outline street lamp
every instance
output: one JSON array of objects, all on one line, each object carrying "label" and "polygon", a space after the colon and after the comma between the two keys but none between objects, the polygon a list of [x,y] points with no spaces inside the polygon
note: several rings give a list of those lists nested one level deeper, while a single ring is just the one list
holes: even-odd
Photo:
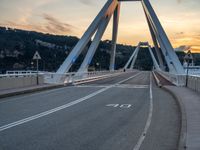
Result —
[{"label": "street lamp", "polygon": [[184,59],[187,64],[187,68],[185,69],[187,69],[186,78],[186,88],[188,86],[188,82],[189,70],[189,64],[193,61],[193,57],[191,51],[189,50],[185,56]]},{"label": "street lamp", "polygon": [[97,68],[98,69],[99,69],[99,65],[101,65],[97,62],[96,64]]}]

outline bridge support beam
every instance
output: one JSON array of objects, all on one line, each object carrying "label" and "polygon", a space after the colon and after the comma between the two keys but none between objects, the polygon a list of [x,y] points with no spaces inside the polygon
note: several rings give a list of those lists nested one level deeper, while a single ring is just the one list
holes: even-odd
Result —
[{"label": "bridge support beam", "polygon": [[175,53],[173,48],[164,30],[161,25],[159,20],[152,7],[149,1],[150,0],[141,0],[142,4],[144,8],[145,13],[146,13],[149,20],[154,27],[156,31],[157,37],[159,41],[160,46],[162,51],[164,51],[166,52],[162,54],[164,55],[167,62],[168,67],[170,72],[175,73],[184,74],[184,70],[183,67],[180,62],[176,54]]},{"label": "bridge support beam", "polygon": [[124,69],[127,69],[134,57],[138,52],[138,51],[140,47],[141,43],[140,42],[132,54],[128,61],[124,67]]},{"label": "bridge support beam", "polygon": [[109,66],[110,71],[114,71],[115,69],[115,62],[116,50],[116,46],[118,31],[119,18],[120,12],[120,3],[118,3],[118,5],[115,10],[113,17],[113,26],[112,41],[112,45],[110,59],[110,68]]},{"label": "bridge support beam", "polygon": [[157,70],[161,71],[159,70],[161,70],[157,61],[153,53],[150,45],[148,43],[148,49],[150,53],[151,57],[153,61],[154,66],[156,69]]},{"label": "bridge support beam", "polygon": [[117,1],[119,0],[108,0],[104,6],[96,17],[88,28],[79,41],[70,53],[63,63],[59,68],[56,73],[58,75],[54,76],[54,82],[59,82],[60,78],[61,79],[60,75],[64,74],[67,72],[68,72],[72,65],[76,60],[80,54],[87,45],[94,34],[96,32],[99,25],[103,19],[111,15],[114,11],[119,2]]},{"label": "bridge support beam", "polygon": [[152,24],[151,24],[147,14],[145,10],[144,5],[143,7],[145,14],[145,15],[149,29],[152,39],[156,53],[156,54],[158,58],[159,65],[162,70],[165,70],[164,65],[164,63],[161,52],[159,48],[158,42],[156,38],[156,36],[153,29]]},{"label": "bridge support beam", "polygon": [[138,57],[138,53],[140,49],[140,48],[135,49],[137,50],[132,60],[130,67],[130,69],[133,69],[137,58]]},{"label": "bridge support beam", "polygon": [[[162,69],[164,64],[162,57],[162,53],[166,62],[170,72],[173,73],[184,74],[184,69],[175,53],[173,48],[163,28],[162,27],[160,22],[149,1],[150,0],[108,0],[104,6],[83,35],[79,41],[73,49],[60,67],[57,71],[54,77],[54,82],[59,82],[61,79],[61,75],[62,75],[69,71],[69,70],[83,50],[86,48],[93,35],[95,34],[94,39],[82,64],[78,72],[83,72],[87,71],[89,65],[93,57],[101,39],[109,22],[110,18],[114,12],[113,23],[112,44],[111,51],[110,64],[109,68],[111,71],[115,69],[115,64],[116,44],[118,32],[118,28],[120,9],[120,3],[123,1],[140,1],[142,4],[150,31],[158,59],[159,64]],[[127,69],[129,65],[133,68],[139,50],[140,42],[138,46],[127,63],[124,68]],[[161,51],[159,48],[160,45]]]},{"label": "bridge support beam", "polygon": [[103,35],[108,24],[110,20],[111,16],[109,16],[103,20],[102,21],[98,28],[97,32],[94,38],[92,43],[91,44],[89,49],[85,57],[83,62],[80,67],[77,73],[78,74],[82,74],[80,73],[86,72],[88,71],[88,67],[90,64],[92,60],[98,46]]},{"label": "bridge support beam", "polygon": [[[131,69],[133,69],[134,66],[137,58],[138,57],[138,53],[140,49],[141,46],[143,46],[147,47],[150,53],[151,57],[153,61],[154,66],[157,70],[161,70],[159,65],[152,51],[151,47],[148,42],[140,42],[135,50],[127,63],[124,68],[124,70],[125,68],[126,70],[131,62],[130,68]],[[132,64],[131,61],[131,59],[132,60]]]}]

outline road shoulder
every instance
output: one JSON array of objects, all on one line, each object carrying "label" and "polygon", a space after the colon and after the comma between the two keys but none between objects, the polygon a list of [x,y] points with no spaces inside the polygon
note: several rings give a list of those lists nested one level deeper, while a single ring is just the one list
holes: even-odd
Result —
[{"label": "road shoulder", "polygon": [[172,94],[176,99],[179,105],[181,111],[182,117],[181,116],[182,122],[182,126],[180,139],[179,148],[180,149],[196,150],[200,148],[200,117],[199,119],[200,113],[200,94],[187,88],[183,87],[168,86],[164,86],[163,88]]}]

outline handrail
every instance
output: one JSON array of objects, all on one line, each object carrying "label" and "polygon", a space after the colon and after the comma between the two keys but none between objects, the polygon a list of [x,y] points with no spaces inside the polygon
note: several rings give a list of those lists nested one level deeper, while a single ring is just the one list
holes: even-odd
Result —
[{"label": "handrail", "polygon": [[173,83],[177,86],[186,86],[186,80],[188,80],[187,82],[187,84],[188,82],[187,87],[196,91],[200,92],[200,76],[196,75],[188,75],[188,79],[187,79],[186,74],[173,74],[168,72],[160,71],[155,71],[158,73],[166,79]]}]

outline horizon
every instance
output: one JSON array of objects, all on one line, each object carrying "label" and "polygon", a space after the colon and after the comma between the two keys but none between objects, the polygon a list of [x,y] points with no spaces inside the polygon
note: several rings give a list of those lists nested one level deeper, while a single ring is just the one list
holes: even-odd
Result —
[{"label": "horizon", "polygon": [[[75,1],[63,0],[37,0],[33,2],[29,0],[14,0],[11,2],[4,0],[1,1],[0,10],[2,15],[0,15],[0,26],[8,27],[17,29],[47,33],[55,35],[64,35],[75,36],[80,38],[97,14],[106,1],[107,0],[96,0],[96,2],[89,0],[79,0]],[[150,0],[174,48],[180,51],[186,51],[190,50],[194,53],[200,53],[200,29],[198,26],[200,22],[198,18],[200,14],[200,1],[192,0],[172,0],[164,1]],[[121,10],[119,28],[119,34],[117,43],[136,46],[139,41],[149,41],[152,46],[152,42],[147,24],[140,2],[123,2]],[[111,39],[112,31],[112,21],[111,21],[102,40]],[[18,7],[22,5],[25,8]]]}]

